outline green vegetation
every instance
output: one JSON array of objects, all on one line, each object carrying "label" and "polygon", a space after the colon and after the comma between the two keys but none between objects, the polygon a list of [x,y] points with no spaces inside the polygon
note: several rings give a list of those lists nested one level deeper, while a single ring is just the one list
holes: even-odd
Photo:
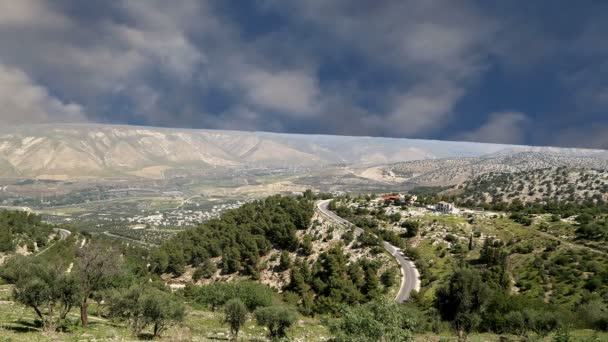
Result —
[{"label": "green vegetation", "polygon": [[230,326],[231,333],[235,339],[238,338],[238,334],[241,328],[244,324],[246,320],[247,314],[247,309],[245,305],[242,301],[236,298],[227,302],[224,309],[225,316],[223,321]]},{"label": "green vegetation", "polygon": [[273,247],[288,251],[295,251],[299,246],[299,242],[296,236],[296,230],[306,229],[310,225],[313,212],[313,206],[312,202],[304,198],[298,200],[290,197],[273,196],[266,199],[246,204],[239,208],[225,212],[221,218],[208,221],[193,229],[183,231],[167,241],[158,249],[154,250],[152,257],[152,269],[159,274],[164,272],[179,274],[183,273],[185,265],[191,265],[198,266],[210,258],[222,256],[222,272],[229,274],[237,272],[256,277],[260,267],[259,261],[260,257],[265,255]]},{"label": "green vegetation", "polygon": [[375,301],[367,304],[348,308],[344,312],[343,317],[331,326],[331,332],[336,336],[335,340],[341,342],[392,341],[405,342],[414,340],[413,333],[417,324],[416,319],[407,306],[400,305],[394,302]]},{"label": "green vegetation", "polygon": [[49,225],[42,223],[39,216],[23,211],[12,211],[0,210],[0,252],[14,252],[17,246],[26,246],[30,252],[34,252],[34,242],[40,248],[44,247],[48,242],[52,230]]},{"label": "green vegetation", "polygon": [[[400,239],[405,254],[415,260],[422,277],[422,292],[413,296],[411,305],[422,314],[417,333],[445,331],[445,322],[449,323],[461,340],[478,333],[495,333],[515,336],[519,339],[540,339],[573,329],[587,329],[606,330],[605,322],[608,316],[607,256],[591,238],[601,239],[601,234],[583,235],[589,225],[593,225],[592,231],[601,231],[606,219],[602,202],[566,203],[524,203],[516,200],[501,208],[507,211],[493,213],[480,211],[458,215],[438,215],[420,208],[397,203],[381,203],[375,205],[365,198],[345,198],[334,200],[335,212],[375,234]],[[421,202],[432,203],[442,199],[441,194],[434,197],[423,197]],[[358,238],[364,243],[373,243],[369,234]],[[400,221],[394,221],[395,213],[400,213]],[[571,216],[576,218],[567,220],[561,218]],[[571,238],[563,241],[565,234]],[[409,247],[414,242],[417,248]]]},{"label": "green vegetation", "polygon": [[[514,202],[508,205],[506,212],[467,214],[460,216],[412,213],[421,208],[411,208],[407,203],[381,203],[374,208],[367,197],[340,198],[331,205],[337,211],[365,229],[362,235],[349,228],[335,234],[336,227],[328,227],[329,234],[314,229],[312,195],[308,194],[299,198],[275,196],[227,212],[219,218],[178,234],[158,248],[148,249],[116,243],[101,236],[73,234],[66,240],[57,242],[42,256],[14,256],[0,268],[0,276],[8,284],[0,287],[0,299],[16,303],[10,309],[0,306],[1,336],[14,340],[51,339],[69,340],[106,339],[225,340],[228,336],[245,340],[280,339],[354,341],[397,341],[470,339],[479,341],[520,340],[590,341],[606,339],[608,327],[608,259],[598,245],[606,240],[596,230],[606,226],[606,215],[597,205],[583,207],[568,219],[543,207]],[[386,268],[373,258],[353,258],[347,253],[365,247],[365,256],[380,252],[382,239],[403,247],[404,252],[415,260],[422,275],[422,290],[403,306],[388,300],[399,276],[394,268]],[[259,282],[261,271],[279,273],[286,285],[278,291]],[[179,276],[186,280],[191,273],[193,281],[181,290],[173,291],[166,285]],[[342,237],[344,242],[333,242],[319,253],[315,241]],[[220,278],[232,281],[213,281]]]},{"label": "green vegetation", "polygon": [[61,327],[67,315],[71,309],[79,304],[80,294],[76,278],[72,275],[65,273],[64,265],[45,261],[44,259],[24,257],[19,256],[10,260],[2,270],[1,276],[4,280],[14,284],[12,297],[17,302],[33,310],[46,331],[53,331]]},{"label": "green vegetation", "polygon": [[240,282],[231,282],[225,283],[219,282],[215,282],[208,285],[198,286],[187,286],[184,290],[184,296],[189,299],[201,305],[214,311],[218,308],[223,306],[228,302],[232,300],[237,299],[243,303],[249,311],[253,311],[257,308],[271,305],[275,301],[277,301],[276,294],[270,287],[251,281],[244,281]]},{"label": "green vegetation", "polygon": [[283,306],[273,306],[256,309],[255,316],[258,325],[264,326],[268,328],[270,338],[275,339],[284,338],[286,335],[286,330],[293,325],[296,319],[296,315],[294,311]]},{"label": "green vegetation", "polygon": [[175,296],[168,292],[166,288],[158,286],[148,286],[134,285],[127,289],[117,291],[110,297],[110,301],[109,315],[127,320],[135,335],[140,335],[145,328],[149,326],[153,327],[153,337],[157,337],[173,323],[183,321],[185,313],[185,306]]}]

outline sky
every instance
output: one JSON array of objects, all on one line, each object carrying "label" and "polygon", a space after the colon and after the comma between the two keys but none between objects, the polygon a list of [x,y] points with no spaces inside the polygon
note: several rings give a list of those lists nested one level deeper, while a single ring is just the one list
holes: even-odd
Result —
[{"label": "sky", "polygon": [[63,0],[0,0],[0,125],[74,122],[142,125],[172,127],[250,130],[292,133],[378,136],[598,148],[608,148],[608,2],[587,0],[489,1],[446,0],[268,0],[248,1],[226,0],[123,0],[101,1]]}]

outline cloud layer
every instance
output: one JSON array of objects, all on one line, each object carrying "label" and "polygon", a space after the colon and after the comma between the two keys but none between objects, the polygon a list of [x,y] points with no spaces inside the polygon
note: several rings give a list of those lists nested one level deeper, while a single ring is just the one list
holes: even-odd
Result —
[{"label": "cloud layer", "polygon": [[[0,124],[82,121],[192,127],[425,138],[463,139],[479,141],[607,147],[604,139],[579,138],[566,132],[580,117],[608,126],[604,113],[608,108],[606,77],[608,54],[602,42],[608,30],[601,8],[571,8],[567,33],[559,15],[545,12],[543,5],[521,4],[525,9],[511,4],[485,5],[469,0],[397,1],[314,0],[291,2],[272,0],[236,5],[223,1],[182,0],[178,2],[125,0],[105,2],[22,0],[0,0]],[[545,127],[556,134],[542,134]]]}]

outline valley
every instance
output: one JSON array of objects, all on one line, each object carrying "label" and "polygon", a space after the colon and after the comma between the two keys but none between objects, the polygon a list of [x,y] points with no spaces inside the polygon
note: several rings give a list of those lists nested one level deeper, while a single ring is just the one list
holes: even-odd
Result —
[{"label": "valley", "polygon": [[[370,332],[354,329],[352,324],[363,318],[400,341],[449,341],[461,334],[478,341],[548,341],[566,333],[582,341],[601,341],[606,338],[607,304],[608,167],[605,151],[382,138],[290,135],[269,133],[171,129],[102,125],[54,125],[23,127],[0,135],[0,210],[0,229],[2,297],[20,316],[0,308],[1,334],[19,342],[47,333],[50,339],[107,339],[226,340],[232,333],[221,320],[233,301],[242,302],[247,313],[241,336],[244,340],[273,340],[264,324],[283,320],[287,329],[276,334],[304,341],[347,340],[354,336],[367,341]],[[109,263],[98,267],[100,277],[109,277],[94,291],[82,286],[90,250]],[[64,311],[58,316],[18,293],[38,293],[37,283],[62,290],[43,301]],[[161,335],[152,319],[140,327],[137,322],[151,312],[138,311],[145,302],[165,309],[158,320],[169,330]],[[459,307],[452,287],[477,290],[478,306]],[[75,314],[71,307],[88,311],[92,328],[84,328]],[[80,303],[70,301],[80,295]]]}]

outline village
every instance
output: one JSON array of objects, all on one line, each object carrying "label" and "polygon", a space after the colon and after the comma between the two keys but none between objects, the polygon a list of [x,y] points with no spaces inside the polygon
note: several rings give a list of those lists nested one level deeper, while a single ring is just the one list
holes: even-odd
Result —
[{"label": "village", "polygon": [[[465,245],[471,244],[482,245],[487,238],[497,239],[496,235],[484,229],[479,229],[477,222],[504,217],[502,213],[464,208],[457,208],[453,203],[442,201],[432,205],[420,203],[416,195],[396,193],[381,195],[361,201],[354,200],[346,205],[355,213],[362,213],[369,218],[375,219],[380,229],[392,231],[398,234],[405,234],[412,227],[409,223],[416,222],[417,232],[408,236],[414,238],[410,241],[411,247],[416,247],[424,240],[428,241],[432,246],[448,250]],[[377,212],[383,213],[383,219],[378,219]]]},{"label": "village", "polygon": [[247,202],[241,201],[237,201],[233,203],[227,203],[215,204],[208,210],[182,209],[175,209],[162,212],[158,210],[148,215],[137,215],[125,217],[121,217],[118,221],[127,222],[132,229],[142,229],[148,226],[157,227],[182,227],[193,226],[208,220],[219,217],[223,211],[238,208]]}]

